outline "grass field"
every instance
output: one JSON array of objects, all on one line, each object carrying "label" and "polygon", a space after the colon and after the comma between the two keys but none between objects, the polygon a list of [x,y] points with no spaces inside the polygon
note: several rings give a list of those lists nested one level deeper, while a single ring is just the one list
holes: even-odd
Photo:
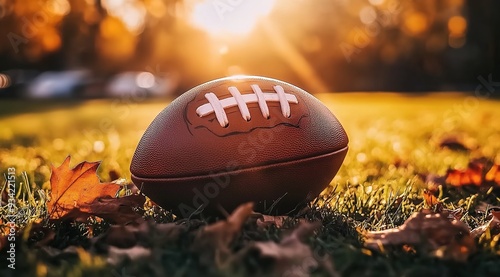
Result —
[{"label": "grass field", "polygon": [[[366,230],[371,231],[397,227],[414,212],[423,209],[422,192],[426,185],[421,176],[431,174],[442,176],[450,168],[465,168],[470,160],[483,157],[500,163],[500,102],[492,99],[481,99],[470,95],[450,93],[419,95],[406,95],[383,93],[354,93],[350,94],[321,94],[315,95],[330,108],[342,123],[350,138],[350,149],[343,166],[317,204],[321,207],[302,216],[312,220],[321,220],[323,227],[306,241],[310,246],[326,254],[332,265],[332,271],[319,266],[291,272],[284,276],[327,276],[333,273],[346,276],[500,276],[500,247],[496,245],[499,236],[481,237],[478,243],[479,250],[465,262],[448,261],[431,257],[423,253],[392,250],[381,253],[364,249],[361,233]],[[103,180],[110,180],[110,174],[130,180],[129,164],[138,141],[153,118],[167,105],[168,101],[132,99],[26,103],[19,101],[0,101],[0,173],[4,175],[9,167],[15,167],[18,180],[30,184],[19,188],[19,206],[29,210],[31,215],[18,218],[19,227],[25,225],[28,218],[44,217],[43,206],[35,212],[29,207],[38,205],[26,198],[27,186],[33,191],[39,188],[48,190],[51,164],[59,166],[67,155],[72,155],[72,166],[82,161],[103,161],[98,173]],[[24,265],[24,269],[9,270],[4,263],[6,258],[5,249],[1,252],[1,276],[113,276],[196,276],[275,275],[276,272],[246,256],[232,267],[219,267],[216,262],[208,265],[192,250],[190,237],[173,243],[158,243],[150,247],[163,251],[151,260],[139,260],[114,266],[106,264],[106,257],[88,248],[89,235],[78,224],[68,228],[75,239],[66,240],[58,236],[51,245],[58,249],[71,245],[81,246],[84,250],[74,257],[52,258],[29,242],[19,243],[16,255],[19,265]],[[475,208],[484,197],[474,193],[462,193],[460,197],[443,198],[446,208],[463,208],[465,212],[461,219],[472,228],[485,223],[487,219],[475,213]],[[253,241],[280,240],[288,231],[273,226],[257,231],[245,226],[239,239],[230,246],[234,253]],[[464,142],[470,151],[456,151],[440,147],[440,143],[448,137]],[[99,223],[95,236],[110,227],[104,223]],[[494,193],[488,198],[491,204],[500,204]],[[395,209],[391,206],[398,197],[403,200]]]}]

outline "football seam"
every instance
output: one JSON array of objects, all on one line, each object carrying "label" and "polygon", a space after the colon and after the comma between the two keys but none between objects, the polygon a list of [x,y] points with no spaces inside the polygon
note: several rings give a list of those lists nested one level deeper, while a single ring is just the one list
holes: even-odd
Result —
[{"label": "football seam", "polygon": [[145,177],[136,175],[131,173],[132,178],[134,178],[142,183],[150,181],[160,182],[164,180],[169,182],[176,181],[183,182],[181,181],[189,180],[202,179],[208,177],[215,177],[227,175],[237,175],[241,173],[240,172],[261,170],[267,168],[277,167],[281,166],[285,164],[307,162],[305,161],[321,158],[327,156],[336,155],[343,152],[347,152],[348,148],[348,145],[344,147],[335,151],[326,153],[303,158],[285,161],[262,165],[240,168],[236,170],[230,171],[225,171],[217,173],[209,173],[196,175],[176,177],[164,177],[160,176],[156,177]]},{"label": "football seam", "polygon": [[300,128],[300,122],[305,118],[309,117],[309,115],[307,114],[303,114],[299,119],[297,124],[287,123],[289,122],[282,122],[275,124],[277,125],[269,126],[259,126],[251,128],[245,131],[235,131],[227,133],[223,135],[220,135],[216,133],[206,126],[200,125],[192,127],[194,129],[205,129],[212,133],[213,134],[218,137],[224,137],[233,135],[246,134],[258,129],[270,129],[274,128],[278,126],[285,126],[295,128]]}]

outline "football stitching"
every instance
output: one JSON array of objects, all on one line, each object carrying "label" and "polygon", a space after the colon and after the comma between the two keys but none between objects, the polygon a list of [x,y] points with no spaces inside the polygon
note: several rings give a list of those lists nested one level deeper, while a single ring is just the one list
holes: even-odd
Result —
[{"label": "football stitching", "polygon": [[247,121],[251,120],[251,116],[247,104],[252,103],[258,103],[263,117],[269,118],[270,114],[267,102],[279,102],[282,114],[287,118],[291,116],[290,107],[290,103],[294,104],[298,104],[297,96],[285,92],[281,85],[273,86],[275,93],[267,92],[263,92],[257,84],[250,85],[254,94],[242,94],[235,86],[227,87],[232,97],[220,99],[213,93],[209,92],[204,95],[209,102],[200,106],[196,109],[196,112],[199,117],[204,117],[214,112],[217,120],[222,127],[227,127],[229,123],[225,109],[237,106],[243,118]]}]

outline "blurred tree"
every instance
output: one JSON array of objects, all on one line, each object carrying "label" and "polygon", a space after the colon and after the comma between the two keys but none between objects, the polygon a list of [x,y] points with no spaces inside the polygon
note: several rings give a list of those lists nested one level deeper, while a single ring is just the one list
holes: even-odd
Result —
[{"label": "blurred tree", "polygon": [[63,37],[63,44],[62,53],[65,63],[63,68],[87,67],[95,70],[100,68],[98,63],[96,45],[98,38],[100,25],[106,13],[101,4],[101,0],[86,1],[74,0],[70,0],[71,10],[64,19],[61,25],[61,33]]},{"label": "blurred tree", "polygon": [[70,8],[66,0],[56,0],[36,1],[24,0],[14,1],[2,0],[0,3],[0,17],[1,21],[0,28],[1,37],[0,44],[0,56],[4,62],[0,65],[1,69],[24,67],[37,67],[48,68],[61,66],[57,59],[53,59],[53,55],[59,51],[61,47],[61,38],[59,30],[59,24]]},{"label": "blurred tree", "polygon": [[474,69],[473,76],[475,82],[477,77],[480,75],[486,76],[493,73],[498,81],[500,78],[500,18],[497,14],[500,9],[500,1],[490,0],[474,1],[476,0],[467,0],[466,8],[469,19],[469,30],[467,34],[467,40],[471,45],[476,57],[472,65]]},{"label": "blurred tree", "polygon": [[313,75],[333,90],[416,90],[473,88],[479,75],[495,74],[500,80],[500,18],[494,14],[500,7],[500,1],[449,0],[437,1],[431,0],[411,1],[389,0],[339,0],[297,1],[277,0],[276,9],[251,33],[246,36],[217,39],[191,25],[189,18],[194,1],[182,0],[0,0],[0,70],[16,68],[32,68],[42,70],[57,70],[88,67],[99,77],[126,70],[149,70],[156,74],[175,73],[181,77],[181,90],[210,79],[234,73],[260,74],[288,80],[307,86],[307,76]]}]

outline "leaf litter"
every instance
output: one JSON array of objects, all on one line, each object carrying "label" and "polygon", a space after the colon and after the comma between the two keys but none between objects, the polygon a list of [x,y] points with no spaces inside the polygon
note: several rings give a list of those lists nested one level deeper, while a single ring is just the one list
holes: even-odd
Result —
[{"label": "leaf litter", "polygon": [[[30,237],[36,232],[43,233],[36,241],[36,246],[52,260],[72,258],[76,256],[89,255],[103,256],[107,263],[114,266],[123,266],[132,261],[162,262],[158,246],[188,244],[191,255],[202,267],[216,266],[221,271],[238,272],[240,266],[252,261],[252,266],[263,276],[308,276],[318,270],[329,276],[338,276],[331,259],[312,250],[307,240],[323,227],[320,222],[295,217],[266,215],[253,212],[251,203],[243,204],[225,219],[210,224],[195,220],[157,223],[142,216],[147,200],[134,185],[130,189],[125,179],[118,179],[109,183],[101,183],[96,173],[99,163],[82,162],[73,168],[69,168],[70,156],[58,167],[53,167],[51,179],[52,194],[47,206],[49,222],[87,222],[92,218],[98,221],[103,219],[110,225],[102,232],[94,236],[91,229],[88,245],[72,245],[62,248],[52,246],[51,242],[57,235],[50,226],[40,222],[29,226]],[[399,247],[413,253],[423,253],[431,257],[464,262],[477,251],[475,238],[484,234],[493,235],[500,233],[500,212],[494,209],[485,209],[490,212],[489,221],[471,231],[468,225],[461,221],[464,214],[464,209],[446,209],[444,201],[437,198],[438,187],[448,184],[455,187],[459,185],[498,185],[499,165],[482,161],[473,161],[466,170],[449,170],[445,176],[427,178],[434,184],[422,193],[426,208],[413,213],[401,226],[383,231],[363,231],[365,248],[384,252],[394,247]],[[242,245],[237,242],[247,227],[264,230],[274,227],[284,234],[280,240],[251,241]],[[287,234],[287,228],[294,229]]]}]

